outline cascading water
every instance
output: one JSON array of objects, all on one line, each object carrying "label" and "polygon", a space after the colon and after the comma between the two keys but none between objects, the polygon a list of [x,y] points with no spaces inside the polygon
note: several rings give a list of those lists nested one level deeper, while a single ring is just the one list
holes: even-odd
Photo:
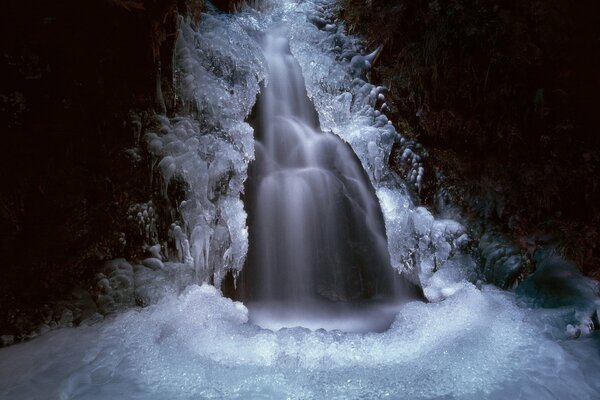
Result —
[{"label": "cascading water", "polygon": [[[314,321],[315,311],[334,307],[334,302],[355,302],[359,300],[393,298],[398,277],[390,265],[382,214],[373,189],[352,150],[336,136],[319,130],[316,112],[307,95],[300,67],[290,52],[285,29],[280,27],[267,34],[264,41],[264,53],[269,69],[269,79],[258,105],[256,160],[250,179],[250,244],[249,261],[245,275],[245,297],[262,303],[251,303],[251,315],[258,323],[265,325],[264,316],[284,319],[283,326],[295,323],[305,325]],[[343,324],[343,328],[365,330],[364,326],[351,328]],[[296,315],[305,314],[305,319]],[[327,327],[341,327],[334,324]]]}]

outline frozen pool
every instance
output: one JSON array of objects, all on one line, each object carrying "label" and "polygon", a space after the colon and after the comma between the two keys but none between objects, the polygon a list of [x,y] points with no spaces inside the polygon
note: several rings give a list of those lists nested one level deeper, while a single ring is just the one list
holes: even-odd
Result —
[{"label": "frozen pool", "polygon": [[458,398],[463,399],[597,399],[600,392],[599,337],[597,333],[574,340],[566,338],[565,324],[575,311],[567,308],[548,310],[519,308],[513,294],[486,286],[481,291],[468,283],[453,295],[440,303],[413,302],[402,306],[390,329],[382,333],[347,333],[299,328],[270,331],[249,323],[245,305],[222,297],[213,286],[191,286],[185,293],[144,309],[131,310],[97,325],[54,331],[35,340],[0,350],[0,397],[8,399],[201,399],[205,398],[232,399],[373,399],[377,398],[414,399]]}]

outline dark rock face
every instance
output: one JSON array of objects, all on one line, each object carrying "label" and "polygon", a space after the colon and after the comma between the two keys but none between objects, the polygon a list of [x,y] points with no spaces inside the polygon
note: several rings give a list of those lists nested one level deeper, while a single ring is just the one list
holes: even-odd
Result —
[{"label": "dark rock face", "polygon": [[600,5],[594,1],[570,2],[565,0],[531,1],[430,0],[424,1],[344,0],[343,15],[350,29],[366,36],[374,46],[383,45],[383,50],[372,73],[372,78],[386,85],[396,106],[392,113],[403,131],[412,135],[429,149],[428,171],[421,194],[424,201],[431,206],[438,204],[441,197],[460,205],[475,219],[500,225],[517,243],[550,233],[560,244],[565,256],[575,259],[588,275],[600,277],[600,250],[598,243],[600,220],[600,140],[596,133],[600,120],[597,108],[600,83]]},{"label": "dark rock face", "polygon": [[212,0],[211,3],[213,4],[221,10],[224,11],[234,11],[242,2],[243,4],[243,0]]},{"label": "dark rock face", "polygon": [[0,198],[0,251],[4,258],[0,271],[0,332],[10,330],[22,316],[41,313],[41,304],[68,296],[72,287],[91,285],[93,275],[102,260],[119,256],[138,256],[140,249],[134,235],[128,235],[132,225],[127,219],[128,210],[135,204],[146,203],[152,198],[150,160],[140,139],[154,112],[172,112],[175,104],[172,61],[180,11],[199,21],[202,1],[171,0],[167,1],[118,0],[85,2],[72,0],[32,5],[9,0],[0,16],[4,39],[1,63],[0,117],[4,122],[3,135],[5,154],[0,160],[3,182]]}]

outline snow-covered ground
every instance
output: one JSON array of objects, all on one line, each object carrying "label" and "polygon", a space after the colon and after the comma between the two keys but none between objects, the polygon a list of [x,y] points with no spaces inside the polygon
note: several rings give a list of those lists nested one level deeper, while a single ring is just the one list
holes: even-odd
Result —
[{"label": "snow-covered ground", "polygon": [[[594,286],[571,270],[567,277],[549,263],[535,280],[526,283],[521,296],[476,282],[482,277],[476,264],[462,249],[469,239],[463,226],[457,221],[436,218],[413,202],[410,191],[419,190],[423,169],[417,145],[399,135],[385,115],[385,89],[367,83],[365,76],[374,55],[358,39],[344,34],[342,25],[334,20],[334,0],[286,0],[233,15],[205,14],[197,32],[184,22],[177,49],[179,92],[186,112],[174,119],[161,118],[161,128],[146,138],[166,186],[176,174],[188,183],[188,197],[180,207],[184,220],[171,228],[178,245],[178,262],[162,262],[156,256],[133,266],[122,259],[109,264],[103,288],[107,304],[131,306],[135,295],[151,305],[142,309],[129,309],[97,323],[52,331],[37,339],[0,350],[0,398],[13,399],[259,399],[371,399],[380,398],[405,399],[600,399],[600,336],[589,329],[595,304]],[[254,105],[261,83],[268,75],[260,47],[261,34],[281,22],[289,27],[291,51],[301,65],[309,94],[319,114],[322,129],[335,133],[352,146],[374,186],[384,214],[392,266],[422,286],[430,303],[410,302],[400,307],[390,329],[382,333],[352,333],[298,328],[270,331],[249,323],[247,307],[225,298],[211,285],[192,285],[179,294],[179,288],[213,277],[218,284],[227,270],[240,271],[248,249],[246,215],[240,198],[249,163],[254,157],[252,128],[244,121]],[[526,296],[543,296],[536,285],[548,278],[575,282],[568,302],[544,309]],[[402,157],[407,166],[407,177],[398,177],[386,166],[393,142],[403,145]]]},{"label": "snow-covered ground", "polygon": [[384,333],[350,334],[333,331],[312,331],[302,328],[286,329],[275,332],[246,323],[248,315],[245,307],[221,296],[213,286],[191,286],[179,297],[168,297],[158,304],[139,310],[130,310],[98,325],[53,331],[33,341],[3,349],[0,353],[0,397],[8,399],[268,399],[398,399],[451,398],[474,399],[597,399],[600,392],[599,336],[568,340],[561,337],[561,324],[570,310],[529,310],[518,307],[512,294],[490,287],[480,290],[468,285],[442,302],[425,304],[417,301],[404,306],[390,329]]}]

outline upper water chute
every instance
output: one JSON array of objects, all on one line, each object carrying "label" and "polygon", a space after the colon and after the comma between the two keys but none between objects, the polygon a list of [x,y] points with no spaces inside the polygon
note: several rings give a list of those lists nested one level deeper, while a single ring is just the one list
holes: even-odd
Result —
[{"label": "upper water chute", "polygon": [[349,146],[336,136],[320,131],[316,112],[307,95],[299,64],[290,53],[285,28],[278,28],[266,35],[264,41],[264,53],[269,69],[269,82],[259,100],[255,123],[256,133],[256,159],[247,185],[250,235],[250,247],[243,279],[244,297],[251,302],[277,302],[292,308],[319,303],[349,303],[371,299],[394,298],[398,274],[391,268],[382,214],[373,189],[357,158]]}]

